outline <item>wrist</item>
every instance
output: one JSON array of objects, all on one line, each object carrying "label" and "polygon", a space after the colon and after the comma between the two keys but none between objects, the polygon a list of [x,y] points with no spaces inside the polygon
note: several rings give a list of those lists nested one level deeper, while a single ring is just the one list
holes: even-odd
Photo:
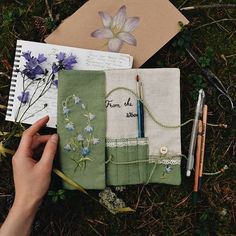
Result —
[{"label": "wrist", "polygon": [[23,216],[28,217],[34,217],[39,207],[41,202],[31,202],[26,200],[24,201],[20,201],[16,197],[12,207],[12,210],[19,213]]}]

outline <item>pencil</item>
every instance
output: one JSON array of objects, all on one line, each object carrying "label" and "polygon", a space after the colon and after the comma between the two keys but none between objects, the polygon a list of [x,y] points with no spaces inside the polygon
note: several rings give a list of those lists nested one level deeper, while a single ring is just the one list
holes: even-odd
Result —
[{"label": "pencil", "polygon": [[197,196],[199,183],[199,179],[200,163],[201,152],[202,138],[202,120],[199,120],[198,123],[198,128],[197,145],[196,155],[195,168],[195,175],[194,179],[193,196],[193,202],[195,206],[197,202]]},{"label": "pencil", "polygon": [[144,137],[145,136],[144,131],[144,113],[143,98],[143,84],[141,81],[140,86],[140,100],[141,98],[140,105],[141,121],[141,137]]},{"label": "pencil", "polygon": [[203,167],[204,162],[205,148],[206,134],[207,122],[207,118],[208,106],[206,105],[204,105],[203,110],[203,120],[202,137],[201,154],[200,163],[199,180],[199,189],[200,191],[202,187],[202,183]]}]

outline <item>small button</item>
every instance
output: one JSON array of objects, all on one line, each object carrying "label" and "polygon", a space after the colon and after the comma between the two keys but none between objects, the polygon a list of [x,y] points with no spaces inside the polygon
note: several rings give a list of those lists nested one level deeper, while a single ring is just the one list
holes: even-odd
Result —
[{"label": "small button", "polygon": [[160,153],[164,155],[167,154],[168,150],[167,147],[161,147],[160,149]]}]

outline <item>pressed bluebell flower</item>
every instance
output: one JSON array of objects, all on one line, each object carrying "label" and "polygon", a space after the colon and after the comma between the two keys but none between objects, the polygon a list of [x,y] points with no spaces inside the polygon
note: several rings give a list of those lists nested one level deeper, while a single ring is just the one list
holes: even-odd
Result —
[{"label": "pressed bluebell flower", "polygon": [[90,113],[89,114],[89,119],[91,120],[95,119],[96,116],[94,114]]},{"label": "pressed bluebell flower", "polygon": [[26,104],[28,102],[29,98],[29,92],[28,91],[24,91],[20,93],[22,94],[20,95],[16,98],[20,101],[22,102],[20,103]]},{"label": "pressed bluebell flower", "polygon": [[47,60],[47,58],[43,55],[45,54],[39,54],[37,60],[39,64],[40,64]]},{"label": "pressed bluebell flower", "polygon": [[58,63],[53,63],[52,67],[52,71],[54,74],[63,69],[67,70],[71,70],[73,68],[73,64],[77,63],[76,58],[76,57],[71,54],[70,56],[66,57],[66,54],[62,52],[58,52],[60,53],[56,54],[56,58],[58,61]]},{"label": "pressed bluebell flower", "polygon": [[71,70],[73,68],[73,64],[77,63],[76,58],[75,56],[71,55],[69,57],[65,58],[62,62],[64,69],[69,70]]},{"label": "pressed bluebell flower", "polygon": [[41,75],[45,74],[45,72],[41,66],[39,65],[43,62],[47,60],[47,59],[43,54],[39,54],[38,57],[38,58],[31,56],[31,52],[29,51],[25,53],[23,51],[22,55],[26,60],[25,69],[21,72],[25,75],[30,79],[35,79],[37,75]]},{"label": "pressed bluebell flower", "polygon": [[101,141],[97,138],[93,137],[92,142],[95,146],[97,144]]},{"label": "pressed bluebell flower", "polygon": [[58,87],[58,80],[53,80],[52,83],[57,89]]},{"label": "pressed bluebell flower", "polygon": [[56,54],[56,60],[57,58],[59,62],[61,62],[65,59],[66,55],[66,54],[62,52],[58,52],[60,53]]},{"label": "pressed bluebell flower", "polygon": [[87,147],[85,147],[81,149],[81,153],[83,157],[84,155],[84,157],[89,155],[90,153],[90,149]]},{"label": "pressed bluebell flower", "polygon": [[78,142],[79,141],[83,141],[84,139],[82,134],[78,134],[77,137]]},{"label": "pressed bluebell flower", "polygon": [[85,104],[82,103],[81,106],[84,110],[86,108]]},{"label": "pressed bluebell flower", "polygon": [[89,133],[92,133],[93,132],[93,128],[89,125],[88,124],[85,128],[85,131]]},{"label": "pressed bluebell flower", "polygon": [[78,96],[73,95],[74,100],[75,104],[79,104],[81,100]]},{"label": "pressed bluebell flower", "polygon": [[70,122],[66,124],[65,127],[68,131],[73,131],[75,129],[74,124],[75,123]]},{"label": "pressed bluebell flower", "polygon": [[70,112],[70,108],[69,110],[65,105],[63,108],[63,114],[66,115]]},{"label": "pressed bluebell flower", "polygon": [[73,150],[72,149],[70,144],[66,144],[64,147],[64,150],[69,151]]},{"label": "pressed bluebell flower", "polygon": [[53,63],[52,68],[52,72],[53,74],[57,73],[60,69],[58,65],[55,64],[57,63]]}]

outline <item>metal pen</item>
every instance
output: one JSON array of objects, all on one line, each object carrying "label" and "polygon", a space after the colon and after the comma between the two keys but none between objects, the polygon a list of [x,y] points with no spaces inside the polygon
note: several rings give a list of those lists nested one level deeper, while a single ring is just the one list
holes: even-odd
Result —
[{"label": "metal pen", "polygon": [[204,102],[205,98],[205,93],[202,88],[199,92],[198,99],[195,111],[195,115],[193,124],[192,129],[191,137],[190,141],[188,157],[187,161],[186,172],[186,176],[190,176],[191,174],[191,170],[193,169],[195,152],[196,143],[198,128],[198,123],[199,119],[202,115]]}]

